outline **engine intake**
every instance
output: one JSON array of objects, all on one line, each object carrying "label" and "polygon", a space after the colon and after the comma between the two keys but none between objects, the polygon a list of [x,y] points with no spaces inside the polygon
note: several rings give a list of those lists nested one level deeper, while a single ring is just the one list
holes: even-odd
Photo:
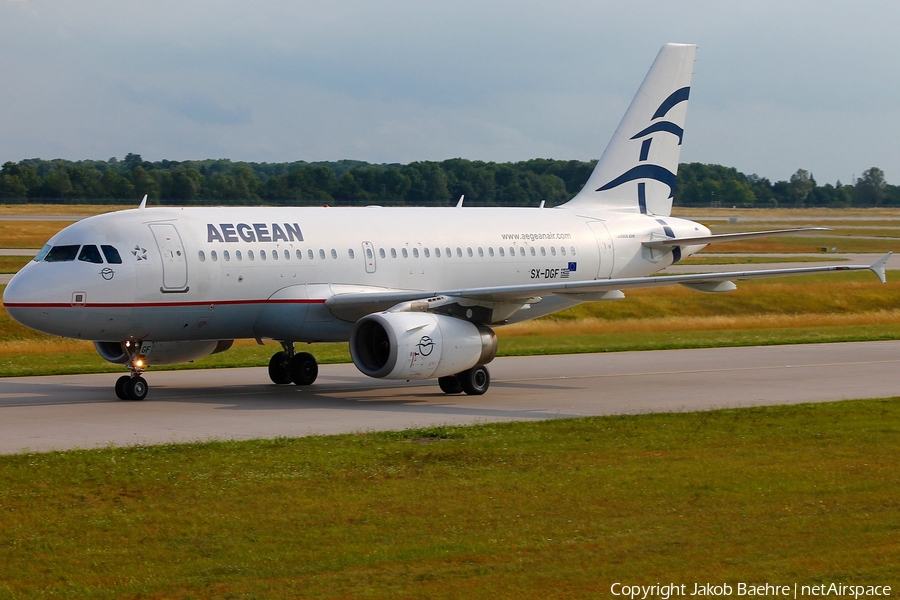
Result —
[{"label": "engine intake", "polygon": [[350,339],[350,351],[354,363],[361,372],[375,378],[420,380],[456,374],[472,367],[489,363],[497,354],[497,338],[493,331],[488,327],[453,317],[431,313],[415,312],[382,312],[368,315],[357,321]]}]

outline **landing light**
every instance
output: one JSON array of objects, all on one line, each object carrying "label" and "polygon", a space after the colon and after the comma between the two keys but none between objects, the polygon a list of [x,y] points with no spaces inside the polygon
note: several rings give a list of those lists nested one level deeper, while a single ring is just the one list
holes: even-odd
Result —
[{"label": "landing light", "polygon": [[137,359],[134,363],[134,366],[139,368],[144,366],[144,361],[141,359]]}]

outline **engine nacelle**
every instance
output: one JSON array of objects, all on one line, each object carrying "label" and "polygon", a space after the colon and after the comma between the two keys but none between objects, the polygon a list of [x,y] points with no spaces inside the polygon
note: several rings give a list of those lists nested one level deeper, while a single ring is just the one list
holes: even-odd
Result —
[{"label": "engine nacelle", "polygon": [[[231,347],[235,340],[213,340],[211,341],[186,341],[158,342],[148,345],[149,351],[140,355],[146,365],[161,365],[188,362],[213,354],[225,351]],[[118,364],[128,364],[129,356],[121,342],[94,342],[95,348],[102,358],[110,362]]]},{"label": "engine nacelle", "polygon": [[357,321],[350,339],[350,350],[354,363],[362,373],[377,378],[417,380],[441,377],[458,373],[475,366],[489,363],[495,357],[497,349],[497,338],[490,328],[450,316],[421,312],[382,312],[368,315]]}]

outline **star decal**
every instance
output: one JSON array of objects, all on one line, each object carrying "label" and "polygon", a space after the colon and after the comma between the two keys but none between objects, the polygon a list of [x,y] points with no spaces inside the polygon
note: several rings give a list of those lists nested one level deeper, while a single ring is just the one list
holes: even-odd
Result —
[{"label": "star decal", "polygon": [[147,260],[146,249],[145,249],[138,245],[135,245],[134,249],[131,252],[138,262],[142,261]]}]

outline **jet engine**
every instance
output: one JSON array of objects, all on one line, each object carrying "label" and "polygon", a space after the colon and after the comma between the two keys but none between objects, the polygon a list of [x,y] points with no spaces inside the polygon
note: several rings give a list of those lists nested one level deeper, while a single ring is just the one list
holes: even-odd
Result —
[{"label": "jet engine", "polygon": [[388,312],[366,315],[356,323],[350,339],[350,352],[355,365],[364,374],[377,378],[417,380],[454,375],[478,365],[488,364],[495,357],[497,349],[497,338],[490,328],[457,318],[444,315],[421,312]]},{"label": "jet engine", "polygon": [[[188,362],[213,354],[227,350],[233,345],[233,340],[212,340],[210,341],[186,341],[158,342],[144,345],[148,347],[149,351],[142,354],[138,352],[146,365],[161,365]],[[129,360],[129,353],[122,342],[94,342],[95,348],[102,358],[110,362],[118,364],[127,364]]]}]

